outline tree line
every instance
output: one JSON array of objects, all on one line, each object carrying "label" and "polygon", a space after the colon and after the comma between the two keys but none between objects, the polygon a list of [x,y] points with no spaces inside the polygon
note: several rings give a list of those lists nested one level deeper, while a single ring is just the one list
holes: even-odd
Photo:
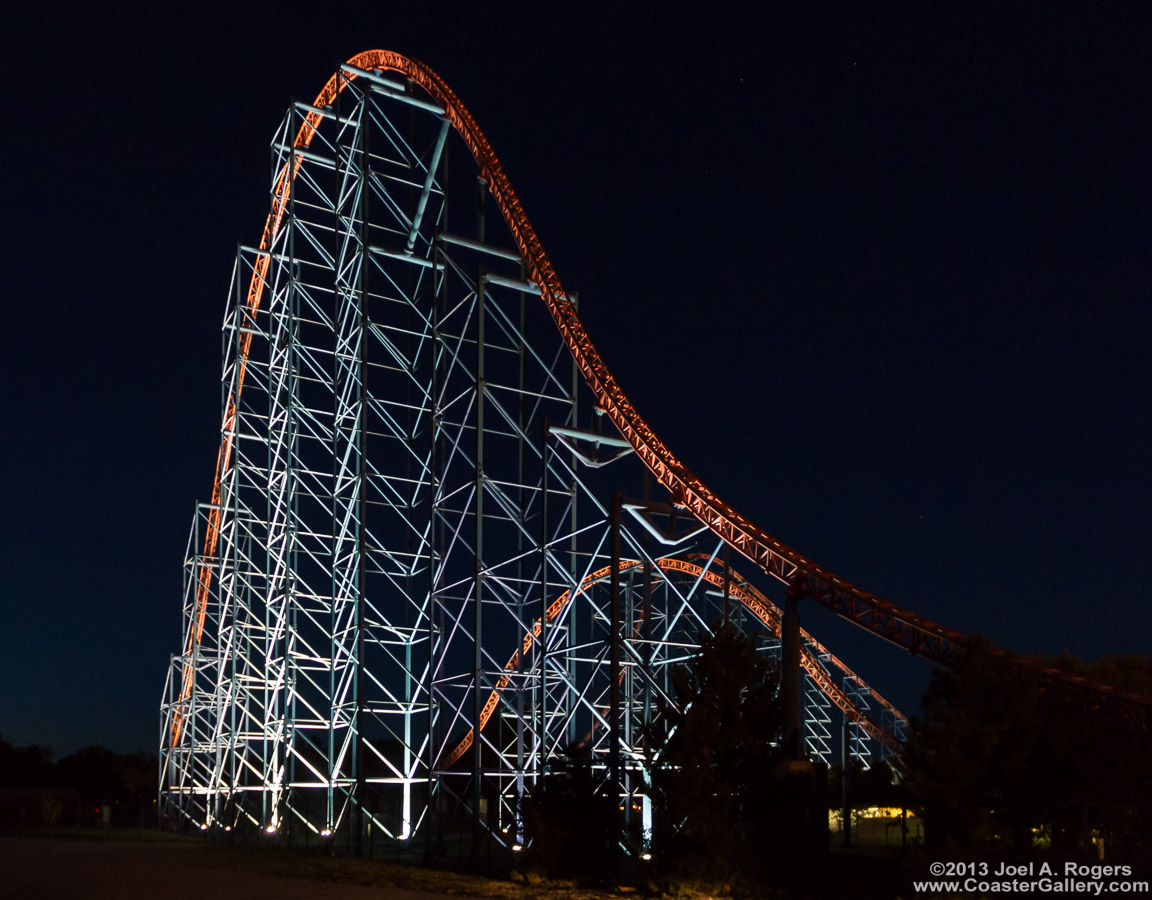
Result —
[{"label": "tree line", "polygon": [[88,745],[56,761],[50,749],[40,745],[14,746],[0,737],[0,824],[4,827],[37,826],[82,826],[106,824],[139,826],[153,824],[157,786],[157,757],[145,753],[121,754],[99,745]]},{"label": "tree line", "polygon": [[[869,771],[849,768],[848,793],[853,805],[904,807],[924,822],[924,851],[967,858],[1022,857],[1050,853],[1062,858],[1152,859],[1152,737],[1148,717],[1134,718],[1117,707],[1068,694],[978,636],[960,652],[952,671],[937,670],[895,767],[876,760]],[[783,753],[779,670],[737,629],[725,626],[701,638],[701,651],[674,674],[675,703],[661,705],[645,738],[652,781],[638,789],[654,809],[655,832],[623,834],[636,853],[650,851],[649,869],[657,881],[683,880],[742,885],[750,896],[766,888],[811,883],[811,873],[831,872],[844,860],[828,858],[827,813],[841,805],[841,766],[818,772],[826,784],[812,788]],[[620,814],[585,747],[572,747],[529,802],[530,862],[560,877],[611,878],[613,817]],[[1152,657],[1107,657],[1089,665],[1068,655],[1045,662],[1068,672],[1152,698]],[[825,829],[812,828],[819,816],[825,817]]]},{"label": "tree line", "polygon": [[[1025,857],[1046,846],[1066,857],[1088,854],[1152,859],[1152,716],[1093,698],[1090,693],[1070,692],[1019,663],[1016,655],[999,651],[978,636],[962,649],[952,670],[935,672],[901,759],[902,791],[926,819],[925,838],[932,850],[959,853],[995,851]],[[1045,661],[1052,667],[1152,698],[1152,658],[1145,656],[1107,656],[1089,665],[1070,655]]]}]

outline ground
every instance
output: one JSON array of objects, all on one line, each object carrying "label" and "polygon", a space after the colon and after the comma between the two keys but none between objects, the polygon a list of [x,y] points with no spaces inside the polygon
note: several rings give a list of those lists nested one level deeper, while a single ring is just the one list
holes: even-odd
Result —
[{"label": "ground", "polygon": [[149,900],[169,896],[254,900],[446,900],[466,897],[493,900],[592,900],[600,895],[550,885],[526,886],[384,863],[219,846],[196,841],[131,839],[118,836],[74,835],[67,838],[36,836],[0,836],[0,880],[3,896],[21,900]]}]

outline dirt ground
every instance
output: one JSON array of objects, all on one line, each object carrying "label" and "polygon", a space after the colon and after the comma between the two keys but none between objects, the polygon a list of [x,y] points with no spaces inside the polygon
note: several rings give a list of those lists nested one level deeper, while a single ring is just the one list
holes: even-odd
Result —
[{"label": "dirt ground", "polygon": [[125,841],[113,839],[57,839],[4,836],[0,838],[0,897],[4,900],[152,900],[169,897],[199,897],[214,900],[368,900],[450,900],[448,895],[420,893],[400,888],[333,883],[298,877],[288,877],[226,865],[214,848],[193,842]]}]

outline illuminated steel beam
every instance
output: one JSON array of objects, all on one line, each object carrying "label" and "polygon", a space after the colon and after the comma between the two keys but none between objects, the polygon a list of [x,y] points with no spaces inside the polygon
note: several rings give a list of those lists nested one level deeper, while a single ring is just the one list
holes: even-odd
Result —
[{"label": "illuminated steel beam", "polygon": [[[709,591],[737,599],[741,622],[769,637],[779,631],[778,610],[760,589],[713,571],[718,545],[700,561],[652,557],[649,544],[684,540],[685,555],[718,538],[775,579],[910,652],[946,663],[966,637],[865,592],[782,544],[711,493],[654,434],[601,360],[487,140],[455,94],[425,65],[385,51],[368,51],[341,65],[312,104],[294,104],[273,137],[272,204],[258,245],[238,251],[223,330],[221,438],[210,501],[197,508],[186,561],[182,643],[169,668],[162,708],[162,785],[169,814],[203,827],[249,825],[277,833],[342,834],[358,843],[369,830],[401,841],[466,826],[508,843],[522,839],[521,799],[567,747],[585,745],[602,775],[609,755],[619,756],[619,781],[603,789],[629,797],[644,774],[643,730],[657,704],[671,701],[669,673],[695,653],[699,638],[722,613]],[[618,619],[600,584],[610,555],[606,496],[627,486],[618,472],[637,460],[667,494],[659,502],[697,524],[668,538],[640,508],[625,507]],[[802,656],[809,681],[868,736],[893,749],[892,732],[866,714],[863,703],[895,715],[872,691],[846,692],[850,670],[808,636]],[[1110,702],[1145,716],[1152,702],[1026,662],[1088,703]],[[495,202],[508,233],[490,242],[476,200],[477,177]],[[476,165],[447,167],[449,129],[460,135]],[[608,698],[617,690],[621,721],[607,722]],[[611,649],[622,652],[612,678]]]}]

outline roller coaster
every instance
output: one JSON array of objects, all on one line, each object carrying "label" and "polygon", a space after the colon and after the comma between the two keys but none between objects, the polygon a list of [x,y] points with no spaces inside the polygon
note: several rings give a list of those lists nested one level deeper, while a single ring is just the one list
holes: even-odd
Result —
[{"label": "roller coaster", "polygon": [[[764,653],[780,653],[782,590],[816,603],[906,651],[946,665],[967,637],[880,599],[785,546],[710,491],[654,434],[599,356],[486,137],[452,90],[428,66],[391,52],[368,50],[339,67],[312,104],[293,103],[272,140],[271,208],[258,245],[238,249],[223,330],[220,443],[211,500],[197,506],[184,558],[183,645],[171,658],[161,703],[160,772],[162,807],[173,824],[198,829],[432,842],[463,821],[509,849],[525,842],[522,799],[571,747],[583,747],[640,843],[652,830],[646,729],[662,705],[675,703],[671,674],[721,619],[746,630]],[[803,747],[808,757],[828,763],[842,716],[842,752],[863,762],[900,751],[906,717],[806,631],[800,649],[804,680]],[[1034,665],[1061,690],[1147,713],[1147,701]],[[733,555],[766,585],[757,587],[733,569]]]}]

